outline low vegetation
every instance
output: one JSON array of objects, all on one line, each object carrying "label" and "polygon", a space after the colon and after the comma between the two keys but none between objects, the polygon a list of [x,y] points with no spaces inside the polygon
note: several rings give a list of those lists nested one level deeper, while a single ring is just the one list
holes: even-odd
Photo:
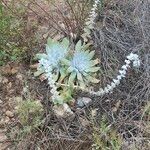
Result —
[{"label": "low vegetation", "polygon": [[[8,146],[12,150],[19,149],[44,150],[49,149],[56,150],[60,149],[65,150],[75,149],[104,150],[130,150],[137,149],[146,150],[150,149],[150,98],[150,80],[149,41],[150,37],[149,20],[149,8],[150,4],[148,0],[143,1],[137,0],[132,1],[102,0],[89,0],[77,1],[62,0],[58,1],[52,0],[33,1],[29,0],[25,1],[9,1],[1,0],[0,5],[0,87],[0,97],[2,94],[2,101],[0,105],[5,108],[1,111],[10,108],[12,103],[14,111],[10,117],[6,117],[4,128],[7,129],[7,136],[10,142]],[[20,93],[21,101],[17,102],[12,102],[11,94],[7,91],[11,91],[15,96]],[[2,73],[7,69],[9,65],[12,71],[14,67],[15,72],[10,74]],[[12,88],[13,83],[18,84],[18,88]],[[19,69],[15,69],[17,63],[19,63]],[[7,107],[7,101],[9,102]]]}]

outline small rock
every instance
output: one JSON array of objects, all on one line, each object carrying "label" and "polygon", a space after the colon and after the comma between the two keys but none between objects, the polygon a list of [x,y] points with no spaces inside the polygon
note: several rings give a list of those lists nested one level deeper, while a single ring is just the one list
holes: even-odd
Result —
[{"label": "small rock", "polygon": [[14,98],[17,103],[19,103],[23,101],[22,97],[18,97],[20,96]]},{"label": "small rock", "polygon": [[46,75],[42,74],[42,76],[41,74],[39,78],[40,80],[42,82],[47,79]]},{"label": "small rock", "polygon": [[112,112],[117,112],[121,104],[121,101],[119,100],[112,109]]},{"label": "small rock", "polygon": [[9,95],[14,94],[15,90],[16,89],[8,89],[8,93]]},{"label": "small rock", "polygon": [[0,142],[3,142],[7,140],[7,136],[4,134],[6,133],[0,132]]},{"label": "small rock", "polygon": [[0,104],[4,103],[2,102],[4,101],[0,100]]},{"label": "small rock", "polygon": [[87,105],[93,100],[87,97],[81,97],[83,98],[78,98],[77,101],[77,106],[81,108],[85,106],[89,106]]},{"label": "small rock", "polygon": [[16,118],[11,118],[11,122],[12,120],[14,123],[15,119]]},{"label": "small rock", "polygon": [[17,74],[16,77],[18,80],[23,81],[23,77],[22,74]]},{"label": "small rock", "polygon": [[92,109],[91,112],[91,116],[94,117],[97,115],[98,108],[94,108],[96,109]]},{"label": "small rock", "polygon": [[9,98],[7,102],[8,106],[8,107],[13,108],[16,106],[16,102],[15,97],[10,97],[12,98]]},{"label": "small rock", "polygon": [[0,121],[0,128],[4,128],[5,126],[5,121],[3,117]]},{"label": "small rock", "polygon": [[2,110],[2,112],[6,112],[6,108],[4,107]]},{"label": "small rock", "polygon": [[73,100],[69,101],[69,106],[74,107],[76,102],[75,99],[71,99]]},{"label": "small rock", "polygon": [[11,70],[11,75],[13,75],[17,73],[19,69],[18,67],[13,67]]},{"label": "small rock", "polygon": [[4,121],[5,124],[8,124],[10,120],[10,118],[6,116],[5,120]]},{"label": "small rock", "polygon": [[90,126],[90,121],[85,118],[79,117],[80,122],[83,127],[87,127]]},{"label": "small rock", "polygon": [[3,78],[0,74],[0,83],[2,83],[3,79]]},{"label": "small rock", "polygon": [[43,38],[46,39],[47,39],[47,38],[49,35],[48,31],[47,33],[43,34]]},{"label": "small rock", "polygon": [[76,108],[76,114],[80,115],[84,115],[85,114],[85,110],[81,108]]},{"label": "small rock", "polygon": [[7,86],[7,90],[11,89],[12,87],[12,82],[9,82]]},{"label": "small rock", "polygon": [[8,110],[9,111],[5,111],[7,112],[5,113],[7,117],[11,117],[10,118],[14,117],[14,116],[13,112],[12,112]]},{"label": "small rock", "polygon": [[17,66],[13,66],[13,69],[10,64],[8,64],[4,66],[1,68],[1,71],[2,75],[13,75],[17,73],[19,69],[19,67]]},{"label": "small rock", "polygon": [[4,84],[8,83],[9,80],[7,78],[3,77],[2,83]]},{"label": "small rock", "polygon": [[4,66],[1,68],[1,73],[2,75],[6,75],[10,74],[11,70],[11,66],[8,64]]},{"label": "small rock", "polygon": [[58,118],[66,118],[74,115],[74,114],[71,110],[69,106],[65,103],[62,105],[58,105],[60,106],[56,105],[53,107],[54,112]]}]

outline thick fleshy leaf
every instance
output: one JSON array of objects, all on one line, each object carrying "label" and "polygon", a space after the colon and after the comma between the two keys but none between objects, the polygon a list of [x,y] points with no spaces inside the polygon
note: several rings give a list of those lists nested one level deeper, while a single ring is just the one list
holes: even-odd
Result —
[{"label": "thick fleshy leaf", "polygon": [[91,43],[87,43],[89,44],[84,44],[83,46],[83,50],[89,51],[86,49],[90,49],[88,48],[93,44]]},{"label": "thick fleshy leaf", "polygon": [[68,74],[69,73],[74,71],[74,68],[70,66],[67,70]]},{"label": "thick fleshy leaf", "polygon": [[49,45],[46,44],[46,50],[47,54],[50,54],[51,53],[51,49]]},{"label": "thick fleshy leaf", "polygon": [[87,34],[85,33],[84,33],[80,36],[85,40],[83,41],[88,42]]},{"label": "thick fleshy leaf", "polygon": [[47,40],[47,45],[50,46],[52,45],[53,41],[54,40],[49,37]]},{"label": "thick fleshy leaf", "polygon": [[88,55],[87,57],[90,59],[92,59],[94,56],[95,55],[95,51],[91,51]]},{"label": "thick fleshy leaf", "polygon": [[81,51],[82,47],[82,43],[81,40],[79,40],[76,45],[75,48],[76,51]]},{"label": "thick fleshy leaf", "polygon": [[56,105],[58,105],[56,104],[62,105],[64,102],[62,97],[60,95],[59,98],[54,100],[53,102],[55,106]]},{"label": "thick fleshy leaf", "polygon": [[84,32],[90,35],[91,34],[91,30],[88,28],[84,28]]},{"label": "thick fleshy leaf", "polygon": [[86,77],[86,76],[90,75],[86,72],[82,72],[82,75]]},{"label": "thick fleshy leaf", "polygon": [[52,76],[53,74],[53,80],[56,81],[58,80],[59,76],[59,70],[56,70],[58,71],[54,74],[53,72]]},{"label": "thick fleshy leaf", "polygon": [[61,60],[61,62],[65,65],[69,66],[70,65],[70,61],[64,58],[64,59]]},{"label": "thick fleshy leaf", "polygon": [[64,47],[64,48],[68,49],[69,45],[69,40],[66,38],[64,38],[61,43]]},{"label": "thick fleshy leaf", "polygon": [[94,59],[96,60],[91,60],[89,63],[91,68],[92,67],[96,65],[100,62],[99,59]]},{"label": "thick fleshy leaf", "polygon": [[86,86],[84,82],[82,81],[77,81],[79,82],[79,86],[84,89]]},{"label": "thick fleshy leaf", "polygon": [[99,69],[100,71],[100,67],[94,67],[84,70],[87,72],[93,72],[93,73],[98,71]]},{"label": "thick fleshy leaf", "polygon": [[83,82],[83,80],[82,76],[78,71],[77,76],[77,78],[78,80]]},{"label": "thick fleshy leaf", "polygon": [[63,68],[61,68],[60,71],[60,75],[59,82],[62,82],[67,75],[67,71]]},{"label": "thick fleshy leaf", "polygon": [[43,53],[39,54],[41,53],[37,54],[36,53],[35,59],[43,59],[41,58],[46,59],[49,57],[45,54]]},{"label": "thick fleshy leaf", "polygon": [[35,77],[39,76],[45,72],[43,70],[39,70],[35,72],[34,75]]},{"label": "thick fleshy leaf", "polygon": [[87,50],[83,52],[86,54],[86,59],[91,60],[88,56],[90,52],[91,51]]},{"label": "thick fleshy leaf", "polygon": [[69,84],[73,85],[71,84],[74,84],[74,80],[75,80],[77,74],[75,73],[77,72],[72,72],[69,77],[69,82],[68,80]]},{"label": "thick fleshy leaf", "polygon": [[72,100],[73,99],[72,96],[72,90],[69,88],[65,89],[64,88],[61,92],[61,94],[60,94],[64,101],[64,102],[68,102]]},{"label": "thick fleshy leaf", "polygon": [[100,80],[95,78],[91,76],[88,76],[86,77],[89,82],[94,83],[99,83],[100,81]]}]

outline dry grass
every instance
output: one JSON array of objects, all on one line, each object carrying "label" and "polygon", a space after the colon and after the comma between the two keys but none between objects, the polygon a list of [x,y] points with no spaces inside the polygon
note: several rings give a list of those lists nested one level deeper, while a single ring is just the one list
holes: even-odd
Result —
[{"label": "dry grass", "polygon": [[[150,3],[148,0],[142,1],[137,0],[131,1],[124,0],[120,1],[118,0],[111,3],[106,4],[106,7],[103,13],[99,15],[97,26],[96,30],[94,31],[93,40],[95,43],[95,48],[97,51],[97,57],[99,57],[101,61],[100,65],[102,69],[100,76],[102,80],[100,85],[104,86],[112,80],[115,77],[120,66],[122,66],[125,59],[127,55],[131,52],[137,53],[140,57],[141,61],[141,67],[136,70],[130,69],[126,78],[122,82],[120,86],[114,92],[114,93],[98,99],[96,99],[94,106],[100,106],[103,110],[108,116],[111,123],[115,125],[118,130],[122,135],[125,139],[133,142],[136,139],[140,140],[145,139],[149,140],[149,136],[147,137],[143,136],[142,122],[146,120],[141,120],[142,111],[147,103],[150,99],[150,43],[150,7]],[[146,150],[147,146],[143,147],[143,141],[142,144],[138,145],[139,148]],[[115,106],[118,109],[114,109]]]},{"label": "dry grass", "polygon": [[[126,149],[133,150],[133,143],[137,149],[146,150],[150,149],[148,144],[150,136],[147,129],[149,122],[149,117],[143,117],[143,111],[150,100],[150,43],[150,4],[149,0],[113,0],[109,1],[106,1],[102,12],[97,19],[96,28],[93,32],[93,36],[94,46],[96,50],[96,57],[100,58],[101,62],[100,66],[101,68],[101,75],[100,73],[101,82],[100,86],[104,87],[108,83],[117,75],[117,71],[122,66],[126,56],[131,52],[137,53],[142,61],[139,69],[135,70],[131,68],[128,73],[128,76],[122,81],[120,85],[112,94],[106,95],[103,97],[92,97],[93,101],[92,105],[88,108],[79,111],[73,108],[76,117],[70,120],[57,119],[52,110],[52,105],[49,101],[50,92],[45,83],[41,83],[32,79],[30,76],[28,80],[31,94],[35,98],[41,97],[45,110],[44,125],[39,129],[35,131],[19,142],[15,148],[24,150],[28,149],[32,150],[40,148],[42,150],[48,149],[57,150],[71,150],[69,149],[78,150],[91,149],[92,140],[92,129],[90,121],[89,113],[91,109],[99,108],[99,110],[95,119],[98,123],[104,114],[106,115],[109,122],[118,132],[124,139],[124,143],[121,149],[128,150]],[[72,32],[76,32],[76,25],[74,29],[64,30],[65,34],[69,34]],[[48,13],[41,9],[41,10],[46,16],[38,16],[43,18],[45,17],[48,21]],[[86,126],[83,125],[83,119],[90,123]],[[60,17],[68,26],[68,23],[61,14]],[[76,93],[80,96],[84,95],[81,93]],[[62,32],[63,30],[57,26],[58,29]],[[29,7],[31,11],[33,11],[33,7]],[[95,128],[99,125],[95,123]],[[36,7],[42,7],[36,4]],[[58,10],[60,15],[61,11],[62,10]],[[55,27],[54,24],[51,25]]]}]

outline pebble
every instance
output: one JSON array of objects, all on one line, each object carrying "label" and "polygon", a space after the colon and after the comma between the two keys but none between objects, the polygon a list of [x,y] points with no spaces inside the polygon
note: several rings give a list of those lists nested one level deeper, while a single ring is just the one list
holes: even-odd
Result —
[{"label": "pebble", "polygon": [[17,79],[21,81],[23,81],[23,77],[21,73],[20,75],[19,72],[16,76]]},{"label": "pebble", "polygon": [[3,77],[2,83],[4,84],[8,83],[9,80],[7,78]]},{"label": "pebble", "polygon": [[5,126],[5,121],[3,117],[0,121],[0,128],[4,128]]},{"label": "pebble", "polygon": [[90,126],[90,121],[89,120],[85,118],[79,117],[79,120],[82,126],[85,127]]},{"label": "pebble", "polygon": [[21,102],[23,101],[22,97],[18,97],[20,96],[14,98],[16,102],[20,103]]},{"label": "pebble", "polygon": [[11,69],[11,75],[13,75],[17,73],[19,69],[18,67],[15,67]]},{"label": "pebble", "polygon": [[77,99],[77,107],[82,108],[85,106],[89,106],[87,105],[93,100],[87,97],[81,97]]},{"label": "pebble", "polygon": [[7,123],[5,124],[9,123],[10,119],[10,118],[6,116],[5,121],[4,119],[4,123]]},{"label": "pebble", "polygon": [[3,79],[1,75],[0,78],[0,84],[3,80]]},{"label": "pebble", "polygon": [[2,102],[4,101],[0,100],[0,104],[4,103]]},{"label": "pebble", "polygon": [[5,142],[3,141],[7,140],[7,136],[5,135],[6,134],[0,131],[0,142]]},{"label": "pebble", "polygon": [[5,114],[6,114],[6,116],[10,118],[14,117],[14,116],[13,112],[12,112],[8,110],[7,110]]},{"label": "pebble", "polygon": [[12,87],[12,82],[9,82],[7,85],[7,90],[11,89]]},{"label": "pebble", "polygon": [[57,117],[60,118],[66,118],[72,116],[74,116],[74,114],[70,108],[67,104],[64,104],[59,106],[55,105],[53,108],[54,112]]}]

